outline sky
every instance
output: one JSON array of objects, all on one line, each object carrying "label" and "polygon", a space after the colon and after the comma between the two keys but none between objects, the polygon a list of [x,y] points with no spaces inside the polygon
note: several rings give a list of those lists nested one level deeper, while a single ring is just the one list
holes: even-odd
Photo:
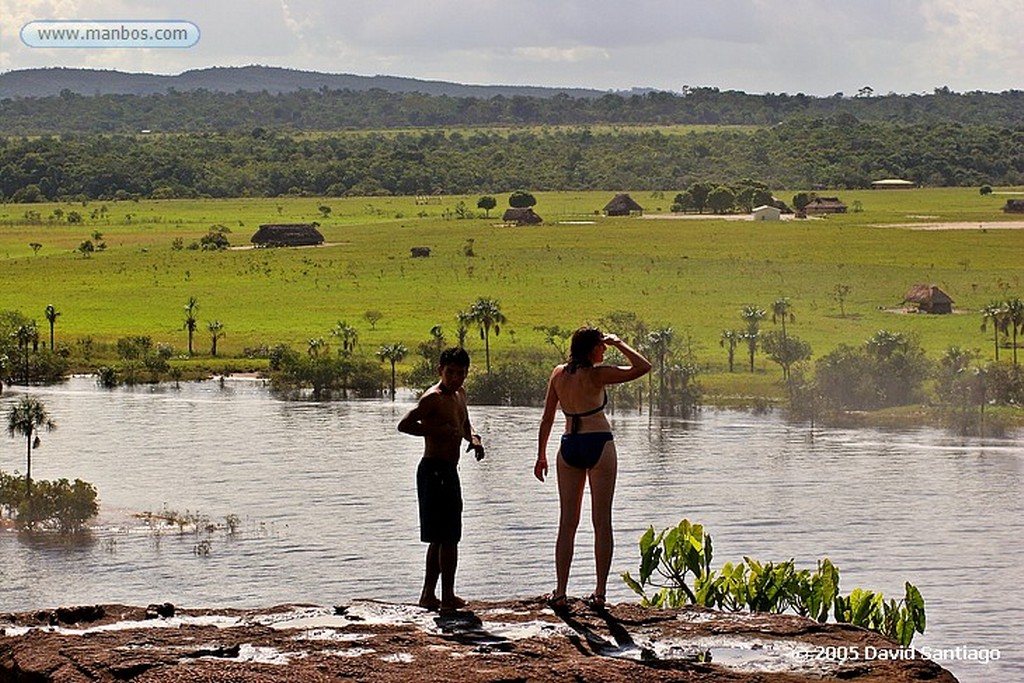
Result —
[{"label": "sky", "polygon": [[[958,92],[1024,89],[1024,47],[1019,24],[1021,0],[579,0],[55,0],[0,0],[0,72],[34,67],[57,66],[171,74],[197,68],[259,64],[333,73],[398,76],[473,84],[503,84],[626,90],[636,87],[680,91],[687,86],[760,93],[852,94],[869,87],[875,93],[925,93],[944,86]],[[53,20],[107,20],[110,27],[126,21],[178,20],[196,26],[198,39],[192,47],[29,47],[22,41],[23,27]]]}]

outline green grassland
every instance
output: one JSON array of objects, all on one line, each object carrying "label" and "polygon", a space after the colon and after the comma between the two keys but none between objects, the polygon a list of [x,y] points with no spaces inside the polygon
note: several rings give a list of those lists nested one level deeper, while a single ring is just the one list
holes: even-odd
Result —
[{"label": "green grassland", "polygon": [[[207,352],[206,321],[222,320],[226,334],[219,344],[221,356],[239,355],[245,347],[283,342],[302,347],[312,337],[326,337],[339,320],[356,325],[364,351],[399,341],[414,349],[436,323],[453,339],[456,313],[481,296],[498,299],[509,322],[491,343],[494,360],[550,349],[536,325],[576,326],[614,311],[633,311],[654,326],[668,325],[693,341],[708,380],[724,392],[773,392],[778,368],[759,356],[755,377],[745,372],[742,350],[738,350],[736,377],[728,376],[721,331],[741,328],[739,310],[747,303],[765,307],[784,295],[793,301],[796,321],[786,329],[810,343],[817,358],[842,343],[859,344],[879,329],[915,333],[933,357],[952,344],[979,349],[985,358],[992,357],[991,335],[981,334],[979,309],[992,300],[1024,295],[1020,262],[1024,249],[1024,229],[983,229],[924,231],[892,226],[903,223],[1006,221],[1005,195],[981,196],[976,189],[947,188],[906,191],[835,191],[848,206],[859,201],[862,211],[813,220],[758,223],[715,218],[675,220],[602,217],[599,212],[612,192],[538,193],[536,210],[546,221],[539,227],[507,227],[497,222],[507,200],[503,194],[488,220],[475,208],[477,196],[445,196],[435,203],[419,204],[411,197],[184,200],[74,204],[0,205],[0,280],[4,294],[0,308],[21,310],[47,328],[42,310],[51,303],[61,312],[56,331],[57,342],[90,336],[96,341],[113,341],[124,335],[146,335],[184,350],[183,307],[190,296],[199,301],[196,349]],[[328,244],[313,248],[206,251],[172,250],[173,239],[198,240],[213,225],[227,226],[232,246],[246,245],[260,223],[318,221]],[[953,316],[906,315],[894,312],[911,285],[920,282],[938,284],[956,300]],[[632,193],[649,212],[667,211],[675,191]],[[73,250],[97,230],[108,247],[86,259]],[[77,224],[48,219],[56,208],[86,216]],[[849,286],[844,318],[832,293],[840,284]],[[451,212],[462,200],[479,218],[457,219]],[[374,330],[362,317],[367,309],[384,313]],[[410,247],[430,246],[430,258],[410,258]],[[482,354],[482,342],[470,335],[469,351]],[[26,211],[38,211],[42,222],[25,220]],[[325,219],[317,208],[323,204],[332,209]],[[463,253],[470,239],[475,257]],[[105,216],[89,217],[104,205]],[[776,193],[788,202],[793,192]],[[29,243],[43,244],[35,254]]]}]

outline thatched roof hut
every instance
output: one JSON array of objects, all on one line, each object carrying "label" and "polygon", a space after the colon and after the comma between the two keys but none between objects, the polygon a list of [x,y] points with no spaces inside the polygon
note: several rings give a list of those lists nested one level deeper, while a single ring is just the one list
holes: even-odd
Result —
[{"label": "thatched roof hut", "polygon": [[251,242],[258,247],[304,246],[317,245],[324,243],[324,237],[316,228],[316,224],[265,224],[259,226],[259,230],[251,237]]},{"label": "thatched roof hut", "polygon": [[626,193],[621,193],[615,195],[611,201],[604,207],[603,211],[608,216],[629,216],[635,214],[642,215],[643,211],[642,207]]},{"label": "thatched roof hut", "polygon": [[847,213],[847,206],[840,201],[838,197],[816,197],[805,207],[804,211],[809,214]]},{"label": "thatched roof hut", "polygon": [[534,212],[532,208],[510,208],[506,210],[503,216],[502,221],[506,223],[514,223],[517,225],[533,225],[542,223],[543,219],[539,215]]},{"label": "thatched roof hut", "polygon": [[916,304],[920,312],[935,314],[951,314],[953,300],[936,285],[916,284],[908,291],[903,302]]}]

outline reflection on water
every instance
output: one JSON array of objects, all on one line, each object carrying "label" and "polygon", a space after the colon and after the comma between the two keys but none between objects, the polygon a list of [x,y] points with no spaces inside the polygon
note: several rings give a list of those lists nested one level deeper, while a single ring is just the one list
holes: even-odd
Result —
[{"label": "reflection on water", "polygon": [[[414,473],[422,444],[394,429],[409,402],[292,403],[277,401],[259,383],[244,379],[102,392],[86,377],[58,387],[33,388],[58,424],[32,460],[38,478],[79,477],[98,486],[103,525],[90,542],[69,547],[0,535],[0,611],[100,602],[252,607],[288,602],[327,604],[365,597],[397,601],[415,601],[422,578],[423,547],[418,542]],[[745,556],[768,560],[796,559],[798,566],[812,568],[818,558],[829,556],[842,570],[843,591],[862,585],[901,598],[905,579],[917,584],[927,601],[928,632],[914,641],[919,648],[1000,648],[999,662],[944,661],[964,682],[1024,677],[1022,550],[1022,447],[1019,441],[968,442],[936,431],[810,430],[767,416],[707,410],[691,423],[620,414],[611,416],[620,454],[614,573],[636,569],[636,541],[649,524],[663,529],[685,517],[704,523],[714,538],[716,565]],[[554,480],[541,484],[531,477],[539,409],[474,407],[474,423],[489,449],[485,461],[464,460],[461,466],[466,507],[458,590],[468,598],[493,599],[543,594],[553,588],[553,545],[558,518]],[[156,536],[142,532],[132,514],[164,508],[203,513],[216,522],[233,513],[242,519],[239,536],[213,535],[208,554],[196,553],[196,537],[169,529]],[[592,590],[592,534],[582,524],[569,592],[583,596]],[[0,448],[0,469],[22,471],[25,457],[17,441]],[[612,602],[635,597],[622,583],[611,582]],[[19,392],[9,388],[0,400],[4,412]]]}]

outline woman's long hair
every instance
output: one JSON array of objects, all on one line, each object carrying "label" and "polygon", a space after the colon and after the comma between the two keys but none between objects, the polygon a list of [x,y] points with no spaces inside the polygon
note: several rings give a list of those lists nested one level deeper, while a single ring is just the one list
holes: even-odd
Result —
[{"label": "woman's long hair", "polygon": [[591,367],[590,353],[601,343],[604,335],[599,329],[589,326],[585,326],[577,329],[573,334],[571,340],[569,358],[567,362],[567,369],[570,374],[583,367]]}]

